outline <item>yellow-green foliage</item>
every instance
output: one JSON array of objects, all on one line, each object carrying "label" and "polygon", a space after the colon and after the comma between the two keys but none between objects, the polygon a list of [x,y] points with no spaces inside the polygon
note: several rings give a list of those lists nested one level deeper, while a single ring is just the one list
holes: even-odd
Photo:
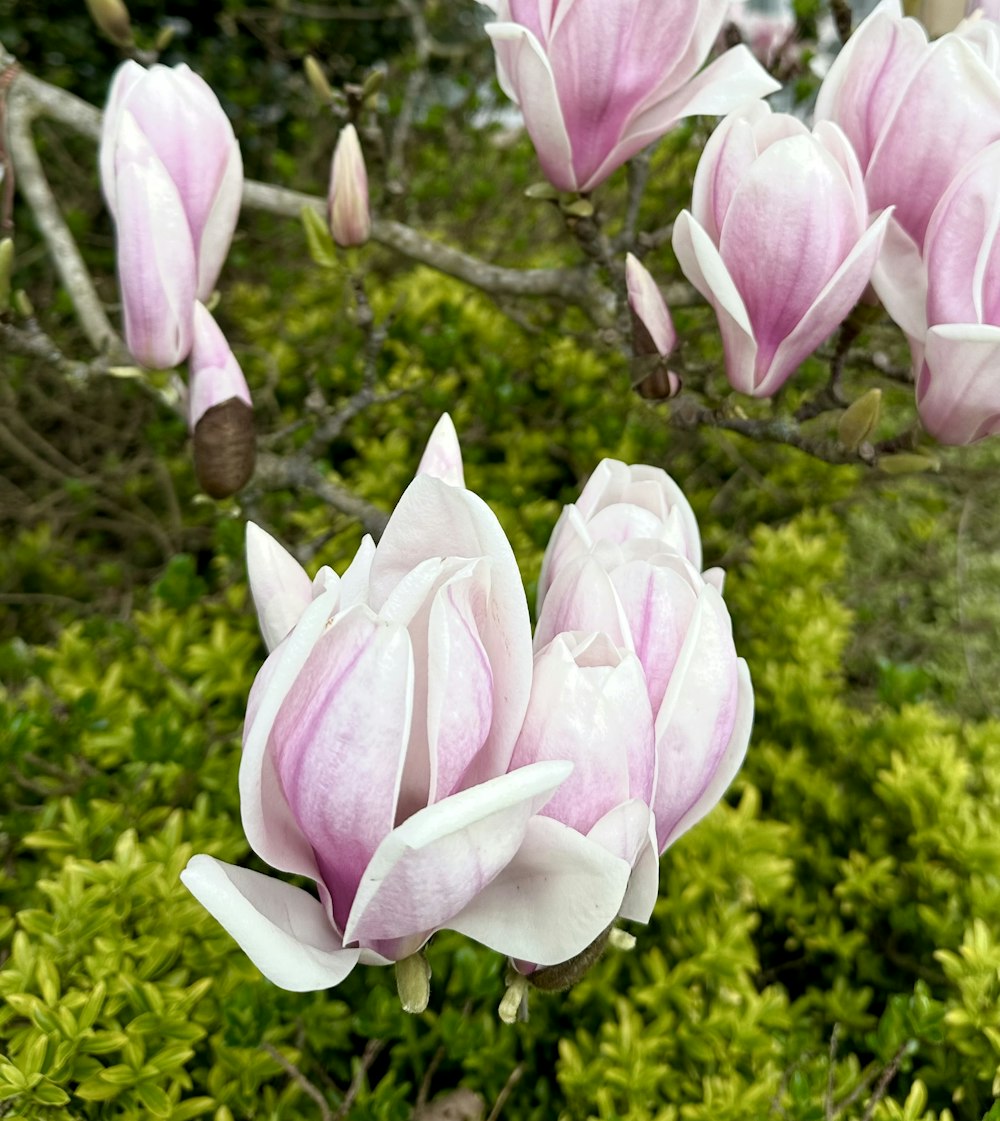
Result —
[{"label": "yellow-green foliage", "polygon": [[253,863],[240,830],[235,786],[243,700],[262,655],[235,566],[219,560],[213,594],[182,558],[159,583],[148,605],[125,622],[73,625],[52,648],[5,650],[16,681],[0,705],[10,743],[1,782],[5,805],[0,911],[4,961],[0,976],[0,1097],[15,1116],[34,1119],[312,1117],[315,1106],[280,1061],[291,1062],[337,1106],[370,1039],[382,1041],[349,1113],[353,1119],[406,1119],[428,1071],[430,1095],[464,1084],[491,1103],[516,1069],[506,1115],[521,1118],[723,1121],[773,1115],[822,1121],[828,1094],[838,1117],[859,1118],[886,1064],[899,1064],[875,1119],[979,1119],[989,1107],[1000,1060],[1000,876],[1000,728],[962,724],[927,704],[866,708],[857,705],[841,668],[853,620],[839,598],[844,541],[831,517],[804,515],[782,528],[761,528],[727,588],[741,647],[753,669],[759,712],[748,760],[729,800],[673,847],[663,859],[661,900],[632,953],[614,950],[569,994],[534,996],[529,1023],[505,1028],[495,1018],[504,969],[497,956],[448,934],[434,940],[432,1009],[419,1019],[400,1012],[388,970],[359,970],[331,994],[288,994],[271,987],[180,886],[177,872],[196,850]]}]

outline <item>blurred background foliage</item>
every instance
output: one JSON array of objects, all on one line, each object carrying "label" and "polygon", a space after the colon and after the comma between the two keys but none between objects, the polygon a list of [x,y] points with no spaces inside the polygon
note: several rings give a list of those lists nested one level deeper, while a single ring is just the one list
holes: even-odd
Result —
[{"label": "blurred background foliage", "polygon": [[[660,904],[632,953],[613,951],[569,994],[533,997],[530,1022],[506,1029],[495,1018],[505,970],[499,957],[448,934],[432,942],[432,1007],[418,1019],[400,1013],[390,971],[359,970],[332,993],[289,995],[268,984],[180,886],[177,873],[194,851],[257,865],[240,831],[236,779],[245,696],[264,655],[247,595],[242,554],[246,518],[260,522],[311,565],[346,566],[362,531],[306,491],[252,486],[223,504],[199,496],[182,421],[140,383],[106,377],[70,385],[48,365],[0,354],[0,729],[0,1116],[57,1119],[430,1118],[445,1094],[459,1117],[723,1121],[756,1118],[981,1121],[1000,1089],[1000,727],[997,723],[998,452],[992,444],[942,454],[939,474],[899,477],[832,466],[725,432],[669,428],[665,409],[632,393],[627,365],[573,308],[494,300],[373,246],[324,268],[312,261],[298,223],[246,213],[223,279],[219,317],[250,380],[263,451],[295,449],[330,411],[364,387],[367,361],[384,402],[358,412],[321,451],[324,474],[388,511],[407,482],[438,414],[451,411],[466,450],[467,480],[496,510],[518,554],[531,599],[544,545],[560,509],[603,455],[664,465],[685,487],[701,520],[708,564],[723,563],[738,644],[753,672],[759,711],[746,766],[723,806],[664,856]],[[302,55],[315,53],[336,85],[384,67],[387,81],[363,132],[377,210],[504,265],[579,263],[555,209],[521,195],[538,176],[533,154],[498,97],[475,3],[426,4],[434,34],[461,49],[418,74],[404,9],[389,0],[176,3],[130,5],[146,45],[167,22],[176,32],[163,61],[188,61],[209,79],[232,115],[251,176],[321,194],[339,121],[316,104],[301,74]],[[0,40],[34,73],[99,104],[117,58],[84,13],[32,0],[0,0]],[[115,305],[112,232],[98,193],[93,146],[42,121],[35,130],[47,171],[108,305]],[[28,213],[17,211],[17,283],[67,354],[86,351]],[[711,123],[693,121],[658,146],[639,229],[662,228],[688,200],[692,170]],[[677,308],[687,367],[721,398],[720,346],[708,311]],[[899,334],[874,323],[853,347],[844,380],[850,397],[869,383],[873,355],[903,363]],[[385,341],[373,355],[352,297],[360,274]],[[913,410],[907,390],[887,382],[886,432]],[[788,409],[826,377],[816,360],[784,392]],[[621,173],[601,195],[612,233],[625,200]],[[677,277],[666,246],[645,258],[658,279]],[[413,114],[402,153],[393,150],[402,113]],[[805,28],[820,7],[801,5]]]}]

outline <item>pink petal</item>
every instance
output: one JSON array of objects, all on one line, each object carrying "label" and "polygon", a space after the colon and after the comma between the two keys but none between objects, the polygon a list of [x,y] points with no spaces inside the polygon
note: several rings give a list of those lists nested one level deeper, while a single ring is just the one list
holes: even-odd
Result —
[{"label": "pink petal", "polygon": [[695,115],[717,116],[725,114],[748,102],[774,92],[781,87],[759,64],[745,46],[737,46],[716,59],[693,79],[640,113],[632,120],[615,149],[581,189],[587,189],[603,180],[615,168],[662,135],[679,120]]},{"label": "pink petal", "polygon": [[413,687],[412,651],[406,629],[382,621],[361,605],[344,614],[319,638],[281,705],[271,731],[271,749],[279,780],[297,823],[311,844],[333,903],[333,912],[339,927],[346,923],[358,882],[381,841],[392,829],[410,727]]},{"label": "pink petal", "polygon": [[190,428],[192,432],[203,415],[211,408],[232,399],[239,400],[252,408],[252,401],[245,377],[224,335],[202,303],[196,302],[194,306],[193,327],[193,343],[190,355],[190,378],[188,408]]},{"label": "pink petal", "polygon": [[565,635],[557,638],[536,656],[532,697],[510,766],[517,769],[542,760],[562,759],[573,763],[573,772],[541,812],[586,834],[603,815],[631,798],[650,799],[654,766],[653,714],[650,708],[642,668],[635,656],[619,650],[604,634],[583,636]]},{"label": "pink petal", "polygon": [[115,150],[116,217],[118,273],[123,305],[126,342],[139,363],[155,368],[169,368],[186,357],[192,346],[196,272],[194,250],[180,196],[158,158],[128,112],[122,112]]},{"label": "pink petal", "polygon": [[740,658],[737,662],[738,692],[736,714],[730,738],[709,780],[699,796],[667,832],[661,846],[661,852],[671,845],[684,833],[700,821],[719,802],[741,766],[745,756],[752,728],[754,701],[751,679],[744,659]]},{"label": "pink petal", "polygon": [[547,593],[536,628],[534,643],[536,652],[541,650],[559,634],[572,631],[603,632],[618,646],[630,648],[630,639],[626,620],[617,596],[604,567],[590,555],[584,555],[562,567]]},{"label": "pink petal", "polygon": [[426,447],[417,469],[417,475],[425,474],[439,479],[455,487],[464,487],[464,475],[461,450],[456,431],[450,416],[445,412],[437,422]]},{"label": "pink petal", "polygon": [[446,925],[507,956],[543,965],[558,964],[578,954],[591,944],[617,916],[629,882],[630,868],[627,863],[569,827],[546,817],[533,817],[529,822],[518,855]]},{"label": "pink petal", "polygon": [[508,774],[456,794],[413,815],[386,836],[375,853],[361,881],[345,932],[345,941],[397,938],[431,931],[449,922],[508,865],[522,844],[529,820],[570,772],[569,765],[553,761]]},{"label": "pink petal", "polygon": [[778,348],[769,368],[761,374],[756,395],[769,396],[777,390],[805,358],[814,352],[844,320],[861,297],[870,279],[891,213],[885,210],[869,227],[802,317],[799,323]]},{"label": "pink petal", "polygon": [[832,120],[839,124],[850,140],[863,169],[867,168],[878,140],[890,123],[920,61],[928,49],[926,33],[916,20],[902,18],[903,14],[898,0],[890,0],[880,4],[855,31],[838,55],[823,82],[818,96],[815,114],[816,120]]},{"label": "pink petal", "polygon": [[521,108],[525,123],[544,173],[553,185],[562,190],[578,190],[570,140],[563,117],[552,69],[534,35],[515,24],[487,24],[486,30],[492,40],[498,59],[498,75],[505,90]]},{"label": "pink petal", "polygon": [[725,350],[727,373],[730,383],[739,392],[754,395],[756,391],[756,366],[758,349],[745,305],[714,243],[687,211],[682,211],[674,222],[673,247],[682,270],[688,279],[713,307],[717,316]]},{"label": "pink petal", "polygon": [[181,881],[238,943],[250,959],[270,981],[282,988],[297,992],[324,989],[339,984],[358,963],[358,949],[345,949],[328,920],[322,904],[303,890],[255,872],[227,864],[205,855],[195,855],[181,874]]},{"label": "pink petal", "polygon": [[706,585],[702,589],[684,647],[657,717],[656,728],[658,766],[653,808],[657,823],[657,834],[661,853],[677,825],[708,789],[731,740],[738,710],[739,680],[728,612],[716,590]]},{"label": "pink petal", "polygon": [[1000,432],[1000,326],[960,325],[945,324],[930,328],[926,338],[925,363],[917,388],[917,405],[924,428],[943,444],[964,445]]},{"label": "pink petal", "polygon": [[676,345],[677,337],[669,310],[660,290],[649,272],[632,253],[626,255],[626,282],[630,307],[647,332],[661,358],[668,356]]},{"label": "pink petal", "polygon": [[270,652],[287,636],[313,598],[311,583],[304,569],[274,538],[252,522],[248,522],[246,532],[246,550],[249,585],[265,645]]},{"label": "pink petal", "polygon": [[294,817],[276,773],[272,753],[267,750],[272,727],[280,707],[337,608],[337,588],[333,588],[315,599],[307,606],[294,629],[269,657],[259,673],[250,694],[239,775],[241,814],[244,831],[251,846],[262,859],[277,869],[317,880],[321,878],[312,848]]}]

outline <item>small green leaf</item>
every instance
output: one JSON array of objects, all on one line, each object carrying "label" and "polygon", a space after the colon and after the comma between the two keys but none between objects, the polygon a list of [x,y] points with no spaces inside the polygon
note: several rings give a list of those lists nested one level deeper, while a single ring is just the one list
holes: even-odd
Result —
[{"label": "small green leaf", "polygon": [[315,264],[323,268],[330,269],[337,267],[338,261],[332,238],[326,224],[314,208],[306,206],[301,209],[301,218],[310,256]]}]

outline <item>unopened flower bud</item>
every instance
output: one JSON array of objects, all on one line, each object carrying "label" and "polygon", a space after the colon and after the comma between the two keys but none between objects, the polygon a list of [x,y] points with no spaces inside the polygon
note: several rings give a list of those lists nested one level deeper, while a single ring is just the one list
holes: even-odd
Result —
[{"label": "unopened flower bud", "polygon": [[864,442],[869,440],[876,429],[880,419],[882,394],[880,389],[874,388],[864,394],[850,405],[841,416],[838,427],[838,440],[847,450],[855,450]]},{"label": "unopened flower bud", "polygon": [[333,99],[333,91],[322,67],[313,56],[307,55],[303,61],[303,67],[308,81],[315,95],[325,104],[329,104]]},{"label": "unopened flower bud", "polygon": [[158,55],[167,49],[173,41],[176,33],[176,27],[172,24],[168,24],[161,27],[156,36],[154,43],[154,48]]},{"label": "unopened flower bud", "polygon": [[10,302],[11,289],[10,284],[13,267],[14,251],[14,245],[12,239],[6,238],[0,241],[0,316],[7,310]]},{"label": "unopened flower bud", "polygon": [[425,1011],[429,1002],[431,970],[426,958],[421,951],[397,962],[395,970],[398,994],[403,1010],[412,1014],[419,1014]]},{"label": "unopened flower bud", "polygon": [[343,248],[362,245],[369,239],[371,227],[367,174],[363,155],[356,130],[353,125],[346,125],[341,132],[333,155],[328,203],[328,216],[331,233],[335,242]]},{"label": "unopened flower bud", "polygon": [[131,46],[134,42],[128,10],[122,0],[86,0],[87,7],[94,22],[99,29],[112,43],[123,48]]},{"label": "unopened flower bud", "polygon": [[881,457],[877,460],[879,469],[891,475],[899,475],[928,472],[936,472],[940,470],[940,461],[934,457],[918,453],[900,453]]},{"label": "unopened flower bud", "polygon": [[34,315],[34,308],[32,303],[26,292],[22,288],[15,291],[13,298],[13,304],[16,311],[20,316],[26,319],[31,319]]},{"label": "unopened flower bud", "polygon": [[216,499],[228,497],[242,489],[253,473],[256,449],[251,398],[244,376],[223,334],[203,305],[197,302],[194,313],[194,341],[190,359],[189,422],[193,435],[194,462],[199,483],[207,494]]},{"label": "unopened flower bud", "polygon": [[671,353],[677,343],[677,336],[668,307],[651,274],[632,253],[626,256],[626,284],[633,329],[633,353],[638,357],[654,354],[665,358]]},{"label": "unopened flower bud", "polygon": [[381,68],[374,68],[365,78],[361,88],[361,96],[363,100],[367,100],[377,94],[385,83],[386,71]]}]

